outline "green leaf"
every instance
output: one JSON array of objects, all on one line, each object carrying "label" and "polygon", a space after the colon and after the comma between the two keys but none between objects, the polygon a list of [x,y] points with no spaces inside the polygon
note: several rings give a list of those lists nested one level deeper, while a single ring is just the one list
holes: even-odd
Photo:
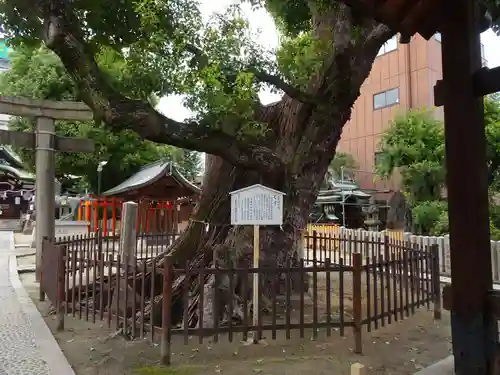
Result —
[{"label": "green leaf", "polygon": [[[142,166],[162,158],[175,159],[189,179],[194,179],[200,170],[200,154],[178,149],[170,146],[158,145],[140,138],[136,133],[126,130],[117,133],[111,131],[100,123],[93,121],[84,122],[64,121],[56,121],[55,125],[57,134],[69,137],[80,137],[92,139],[96,146],[96,152],[91,154],[81,153],[56,153],[56,174],[65,186],[74,182],[70,175],[82,176],[82,186],[90,186],[91,191],[96,191],[97,183],[97,165],[102,161],[108,161],[102,175],[102,187],[103,191],[115,186],[135,172]],[[44,47],[20,47],[13,52],[11,70],[0,75],[0,94],[54,100],[77,100],[76,88],[56,55]],[[123,57],[108,48],[100,55],[100,59],[109,74],[113,76],[117,84],[127,85],[128,77],[123,71]],[[33,120],[25,118],[13,118],[10,123],[11,130],[32,131],[35,125]],[[20,154],[30,169],[34,170],[34,156],[32,150],[20,149]],[[142,96],[142,92],[136,91],[136,96]]]}]

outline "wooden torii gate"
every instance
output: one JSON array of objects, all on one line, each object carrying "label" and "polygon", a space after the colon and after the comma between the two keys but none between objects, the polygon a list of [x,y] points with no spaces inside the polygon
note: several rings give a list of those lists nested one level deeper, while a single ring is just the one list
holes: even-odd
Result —
[{"label": "wooden torii gate", "polygon": [[488,28],[491,20],[485,12],[484,1],[478,0],[338,0],[384,23],[401,34],[400,42],[408,43],[413,35],[418,33],[428,40],[437,32],[441,32],[443,77],[435,86],[435,105],[444,105],[448,205],[450,234],[452,287],[443,291],[444,307],[451,311],[451,319],[455,375],[500,375],[500,369],[495,359],[500,356],[496,319],[500,319],[500,293],[492,289],[492,272],[489,230],[489,209],[483,96],[500,91],[500,67],[489,69],[482,67],[480,33]]},{"label": "wooden torii gate", "polygon": [[55,134],[54,120],[68,120],[87,121],[93,119],[93,112],[82,102],[38,100],[23,98],[0,96],[0,113],[16,116],[36,118],[36,129],[35,133],[0,130],[0,144],[5,144],[34,149],[36,154],[36,194],[35,198],[36,212],[36,280],[40,281],[42,241],[44,237],[55,238],[55,152],[94,152],[94,143],[90,139],[61,137]]}]

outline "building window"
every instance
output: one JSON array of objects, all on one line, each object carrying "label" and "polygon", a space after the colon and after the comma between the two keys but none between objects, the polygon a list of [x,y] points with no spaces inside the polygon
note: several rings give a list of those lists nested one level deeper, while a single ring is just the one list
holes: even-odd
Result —
[{"label": "building window", "polygon": [[380,109],[386,107],[397,104],[399,104],[399,88],[395,88],[382,92],[378,93],[373,96],[373,104],[374,110]]},{"label": "building window", "polygon": [[397,49],[397,38],[395,34],[394,36],[385,43],[384,44],[380,49],[377,55],[378,56],[380,56]]},{"label": "building window", "polygon": [[441,42],[441,33],[439,32],[437,32],[434,37],[435,37],[435,40],[438,40],[436,41]]},{"label": "building window", "polygon": [[383,159],[383,152],[376,152],[374,156],[374,160],[375,166],[376,167],[382,163]]}]

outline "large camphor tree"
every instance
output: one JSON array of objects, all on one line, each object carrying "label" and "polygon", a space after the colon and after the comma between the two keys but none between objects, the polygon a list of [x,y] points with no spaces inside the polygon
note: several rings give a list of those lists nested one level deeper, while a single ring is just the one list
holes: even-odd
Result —
[{"label": "large camphor tree", "polygon": [[[209,158],[201,199],[186,230],[170,250],[176,262],[212,263],[213,254],[217,254],[217,263],[238,265],[252,258],[252,228],[229,226],[230,208],[228,192],[257,183],[285,192],[283,227],[266,227],[261,229],[261,261],[263,266],[283,265],[288,261],[295,261],[301,233],[305,228],[309,212],[334,154],[344,126],[350,117],[353,105],[381,47],[394,33],[386,26],[364,17],[339,2],[330,0],[252,0],[252,6],[265,6],[274,18],[281,35],[281,45],[273,53],[256,44],[238,6],[230,6],[227,12],[204,22],[197,0],[39,0],[17,0],[0,2],[1,23],[6,37],[13,43],[43,43],[58,55],[76,85],[80,98],[94,111],[96,118],[116,130],[131,129],[147,140],[207,153]],[[148,99],[153,92],[156,96],[186,94],[186,105],[196,114],[185,122],[176,121],[156,111]],[[284,94],[278,102],[268,105],[259,103],[258,91],[267,86]],[[122,74],[118,77],[108,70],[103,54],[123,63]]]}]

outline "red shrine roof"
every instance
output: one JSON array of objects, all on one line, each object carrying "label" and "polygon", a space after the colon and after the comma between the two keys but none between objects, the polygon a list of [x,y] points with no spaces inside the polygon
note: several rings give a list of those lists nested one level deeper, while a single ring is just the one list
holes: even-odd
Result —
[{"label": "red shrine roof", "polygon": [[133,199],[141,199],[145,198],[159,200],[174,200],[178,198],[195,196],[201,194],[201,189],[190,181],[170,162],[163,160],[143,166],[139,171],[118,185],[102,194],[104,196],[112,196]]}]

